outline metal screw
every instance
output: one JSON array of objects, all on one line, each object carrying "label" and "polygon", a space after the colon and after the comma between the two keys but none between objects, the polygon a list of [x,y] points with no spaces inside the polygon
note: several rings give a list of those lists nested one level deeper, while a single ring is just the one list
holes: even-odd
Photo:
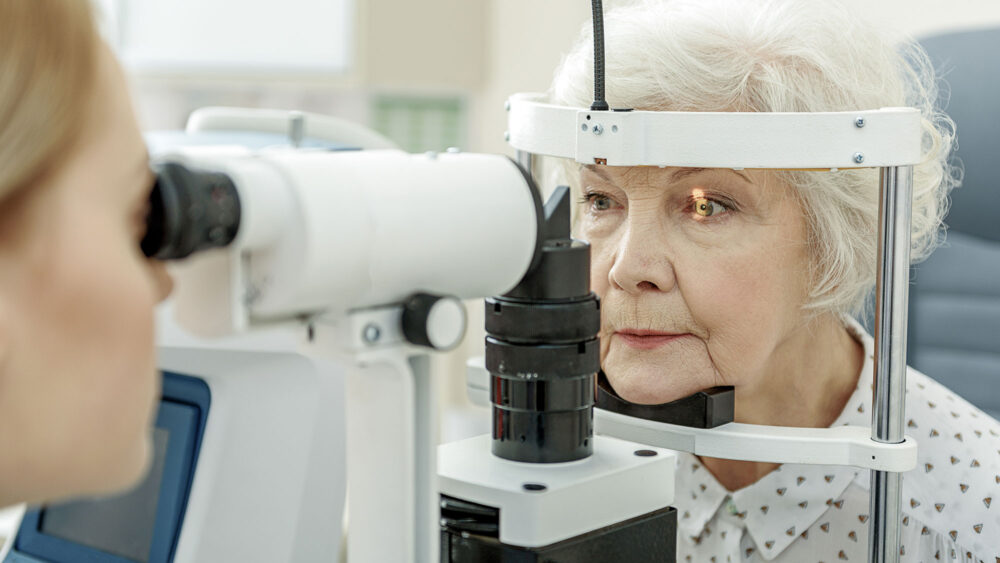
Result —
[{"label": "metal screw", "polygon": [[864,157],[863,153],[859,152],[858,152],[853,155],[853,159],[857,164],[863,163],[864,159]]},{"label": "metal screw", "polygon": [[604,130],[602,125],[598,123],[593,126],[593,133],[596,135],[602,135]]},{"label": "metal screw", "polygon": [[376,342],[380,339],[381,335],[381,330],[377,325],[373,324],[369,324],[365,326],[362,335],[365,342],[372,344]]},{"label": "metal screw", "polygon": [[863,128],[865,125],[865,121],[864,117],[858,117],[856,118],[855,123],[856,127],[859,128]]},{"label": "metal screw", "polygon": [[510,111],[511,107],[510,101],[508,99],[506,102],[505,100],[504,107],[505,111]]},{"label": "metal screw", "polygon": [[510,133],[509,131],[505,131],[504,136],[504,140],[508,142],[510,141]]}]

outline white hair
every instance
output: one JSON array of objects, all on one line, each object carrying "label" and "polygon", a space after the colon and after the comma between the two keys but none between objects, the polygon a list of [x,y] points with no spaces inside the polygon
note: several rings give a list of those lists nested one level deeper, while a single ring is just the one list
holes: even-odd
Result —
[{"label": "white hair", "polygon": [[[954,122],[935,108],[937,89],[933,69],[924,51],[912,41],[895,42],[835,0],[641,0],[609,10],[605,15],[606,69],[606,97],[611,107],[666,111],[818,112],[860,110],[909,105],[922,111],[923,161],[914,168],[911,258],[915,262],[926,258],[941,241],[949,191],[959,183],[959,172],[947,163],[954,140]],[[780,179],[797,188],[810,228],[812,289],[806,308],[861,315],[876,274],[879,193],[877,169],[852,169],[833,172],[778,171]],[[593,41],[590,24],[556,71],[549,98],[556,104],[588,107],[593,100]]]}]

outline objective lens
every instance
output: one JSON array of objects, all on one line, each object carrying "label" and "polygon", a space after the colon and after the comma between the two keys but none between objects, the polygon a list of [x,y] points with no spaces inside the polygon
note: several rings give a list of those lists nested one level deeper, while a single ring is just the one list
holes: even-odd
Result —
[{"label": "objective lens", "polygon": [[594,388],[596,375],[600,368],[599,340],[600,318],[599,301],[589,288],[590,253],[588,244],[571,239],[569,189],[559,186],[546,204],[539,259],[517,286],[506,294],[486,300],[486,366],[491,374],[491,401],[493,405],[493,433],[492,452],[499,457],[520,462],[543,463],[563,462],[582,459],[592,454]]},{"label": "objective lens", "polygon": [[150,196],[150,211],[147,221],[147,232],[141,243],[141,248],[145,256],[162,260],[180,259],[202,250],[226,246],[232,242],[238,232],[241,215],[241,207],[238,192],[230,177],[222,173],[196,170],[175,162],[167,162],[154,167],[156,182]]}]

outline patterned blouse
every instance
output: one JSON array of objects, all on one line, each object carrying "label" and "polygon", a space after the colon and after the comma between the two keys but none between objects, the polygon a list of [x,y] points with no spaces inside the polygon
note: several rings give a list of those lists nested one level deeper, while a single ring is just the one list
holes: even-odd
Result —
[{"label": "patterned blouse", "polygon": [[[842,561],[867,562],[870,471],[849,467],[785,464],[751,485],[734,492],[727,491],[693,454],[679,453],[674,507],[678,510],[677,562],[738,563],[763,561],[836,563]],[[923,374],[909,368],[907,378],[906,433],[918,442],[918,467],[903,475],[903,514],[900,552],[902,562],[975,562],[1000,563],[1000,423]],[[871,426],[874,340],[852,319],[847,327],[864,346],[866,358],[855,391],[833,425]]]}]

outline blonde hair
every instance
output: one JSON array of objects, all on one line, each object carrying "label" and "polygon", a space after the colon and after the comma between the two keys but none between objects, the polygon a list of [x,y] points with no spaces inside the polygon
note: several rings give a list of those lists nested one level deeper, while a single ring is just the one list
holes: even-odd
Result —
[{"label": "blonde hair", "polygon": [[[954,122],[935,108],[937,93],[933,69],[924,51],[912,41],[892,43],[881,32],[857,18],[855,12],[832,0],[643,0],[608,11],[605,17],[606,43],[606,97],[611,106],[650,110],[789,112],[847,111],[909,105],[922,111],[924,159],[914,170],[914,182],[911,256],[915,262],[927,257],[941,241],[949,191],[958,184],[959,173],[947,163],[954,139]],[[862,315],[865,301],[874,284],[877,258],[878,170],[854,169],[835,172],[778,172],[780,179],[797,188],[810,228],[812,288],[806,308]],[[589,107],[593,94],[592,37],[588,23],[580,39],[557,69],[549,95],[554,103]]]},{"label": "blonde hair", "polygon": [[56,168],[64,154],[78,138],[89,109],[96,69],[98,40],[89,0],[0,0],[0,209],[15,195],[39,183]]}]

